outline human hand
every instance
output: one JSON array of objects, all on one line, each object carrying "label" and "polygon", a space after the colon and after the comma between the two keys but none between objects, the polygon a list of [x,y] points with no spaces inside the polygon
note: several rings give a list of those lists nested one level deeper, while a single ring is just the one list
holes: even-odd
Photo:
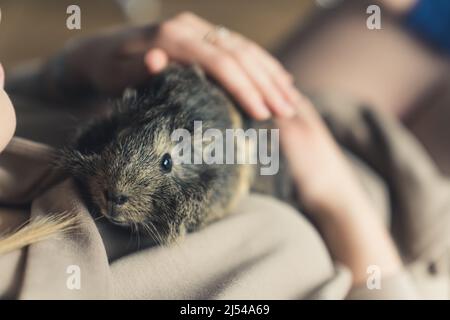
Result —
[{"label": "human hand", "polygon": [[315,110],[310,101],[305,99],[296,117],[288,119],[277,119],[277,123],[280,128],[280,140],[283,151],[287,158],[289,166],[299,190],[299,199],[316,224],[333,258],[348,267],[352,273],[354,286],[362,286],[367,281],[367,268],[371,265],[376,265],[383,271],[383,275],[387,277],[398,273],[402,267],[402,262],[387,229],[380,220],[376,211],[366,193],[362,190],[361,186],[347,160],[319,115]]},{"label": "human hand", "polygon": [[312,212],[316,218],[327,218],[338,215],[352,213],[362,214],[362,211],[373,211],[372,205],[363,190],[347,159],[332,136],[330,132],[310,101],[304,97],[302,107],[298,108],[298,116],[288,119],[278,119],[277,124],[280,129],[280,140],[283,151],[287,158],[291,172],[298,186],[300,199],[308,212]]},{"label": "human hand", "polygon": [[277,60],[255,43],[236,33],[223,29],[218,29],[208,22],[190,13],[182,13],[153,27],[149,26],[128,29],[118,32],[113,32],[73,42],[66,48],[65,59],[66,67],[69,71],[69,81],[81,84],[87,82],[98,91],[110,93],[119,92],[127,86],[135,84],[152,74],[160,73],[171,61],[189,64],[198,63],[207,73],[218,81],[237,101],[249,115],[257,119],[265,119],[271,116],[290,116],[294,114],[295,106],[298,102],[299,93],[293,85],[292,77]]},{"label": "human hand", "polygon": [[170,60],[191,64],[196,63],[202,67],[226,89],[231,93],[249,115],[257,119],[266,119],[272,114],[276,116],[290,116],[294,114],[299,94],[293,85],[292,77],[275,58],[255,43],[239,34],[220,27],[215,26],[203,19],[191,13],[183,13],[162,23],[158,29],[153,48],[146,53],[145,60],[148,70],[152,73],[156,73],[163,69]]}]

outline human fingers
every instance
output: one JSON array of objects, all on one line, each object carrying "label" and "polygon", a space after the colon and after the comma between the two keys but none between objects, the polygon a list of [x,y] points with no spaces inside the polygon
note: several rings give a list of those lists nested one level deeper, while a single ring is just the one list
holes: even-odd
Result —
[{"label": "human fingers", "polygon": [[264,99],[260,91],[251,80],[241,66],[226,51],[211,45],[204,41],[197,27],[175,20],[164,23],[161,27],[157,42],[158,47],[163,48],[167,53],[170,59],[184,63],[196,63],[203,67],[203,69],[225,87],[249,115],[259,120],[266,119],[271,115],[269,107],[265,103]]},{"label": "human fingers", "polygon": [[234,97],[249,115],[258,120],[265,120],[271,116],[271,109],[268,105],[267,101],[261,93],[261,88],[263,84],[261,80],[261,87],[258,87],[258,84],[251,80],[247,72],[231,57],[225,53],[218,50],[210,50],[215,52],[207,53],[209,52],[199,53],[199,63],[202,67],[222,84]]},{"label": "human fingers", "polygon": [[290,91],[295,89],[284,78],[281,82],[282,74],[275,75],[264,66],[264,62],[259,55],[257,55],[251,44],[243,38],[239,36],[230,35],[228,36],[220,37],[214,44],[221,49],[225,51],[235,59],[242,69],[243,69],[259,91],[272,113],[277,116],[282,116],[291,117],[295,112],[295,100],[293,96],[290,96]]},{"label": "human fingers", "polygon": [[257,45],[236,32],[232,32],[222,27],[218,28],[207,21],[191,13],[184,13],[177,16],[175,21],[198,34],[198,38],[203,37],[209,45],[213,45],[219,49],[224,51],[233,57],[244,71],[257,89],[272,113],[278,116],[292,116],[295,111],[294,105],[297,101],[296,90],[292,84],[292,78],[276,59]]}]

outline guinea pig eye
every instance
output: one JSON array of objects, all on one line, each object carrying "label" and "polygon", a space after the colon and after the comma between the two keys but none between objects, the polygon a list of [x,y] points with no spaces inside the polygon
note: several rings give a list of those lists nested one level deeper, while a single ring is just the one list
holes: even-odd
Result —
[{"label": "guinea pig eye", "polygon": [[162,170],[167,173],[171,171],[173,163],[172,164],[172,159],[170,154],[166,153],[162,158],[161,165]]}]

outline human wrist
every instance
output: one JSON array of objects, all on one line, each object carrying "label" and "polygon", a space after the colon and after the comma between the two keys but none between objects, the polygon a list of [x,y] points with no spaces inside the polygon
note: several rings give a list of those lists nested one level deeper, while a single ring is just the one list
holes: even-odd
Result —
[{"label": "human wrist", "polygon": [[371,217],[377,217],[375,209],[370,200],[364,192],[358,185],[355,185],[350,187],[348,186],[334,192],[324,193],[320,197],[310,198],[304,202],[305,209],[312,214],[313,218],[317,223],[319,225],[342,220],[357,219]]}]

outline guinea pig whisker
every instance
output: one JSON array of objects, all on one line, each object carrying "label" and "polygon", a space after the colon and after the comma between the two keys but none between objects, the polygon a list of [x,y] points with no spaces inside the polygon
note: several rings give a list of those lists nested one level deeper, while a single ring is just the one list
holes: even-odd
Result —
[{"label": "guinea pig whisker", "polygon": [[158,230],[155,226],[150,220],[149,223],[146,225],[150,228],[151,226],[152,230],[152,234],[154,234],[156,239],[154,240],[158,242],[158,245],[160,245],[164,242],[162,237],[158,231]]},{"label": "guinea pig whisker", "polygon": [[143,227],[145,232],[146,232],[148,236],[150,236],[152,240],[156,241],[158,244],[159,246],[159,241],[154,233],[147,224],[142,224]]},{"label": "guinea pig whisker", "polygon": [[95,222],[100,220],[106,217],[104,215],[100,215],[94,218],[94,220]]},{"label": "guinea pig whisker", "polygon": [[159,240],[154,232],[150,227],[149,225],[145,224],[144,225],[146,230],[148,234],[153,240],[157,242],[158,246],[159,244]]},{"label": "guinea pig whisker", "polygon": [[137,249],[141,248],[140,247],[140,234],[138,228],[138,224],[135,222],[133,222],[134,227],[136,231],[137,243]]}]

